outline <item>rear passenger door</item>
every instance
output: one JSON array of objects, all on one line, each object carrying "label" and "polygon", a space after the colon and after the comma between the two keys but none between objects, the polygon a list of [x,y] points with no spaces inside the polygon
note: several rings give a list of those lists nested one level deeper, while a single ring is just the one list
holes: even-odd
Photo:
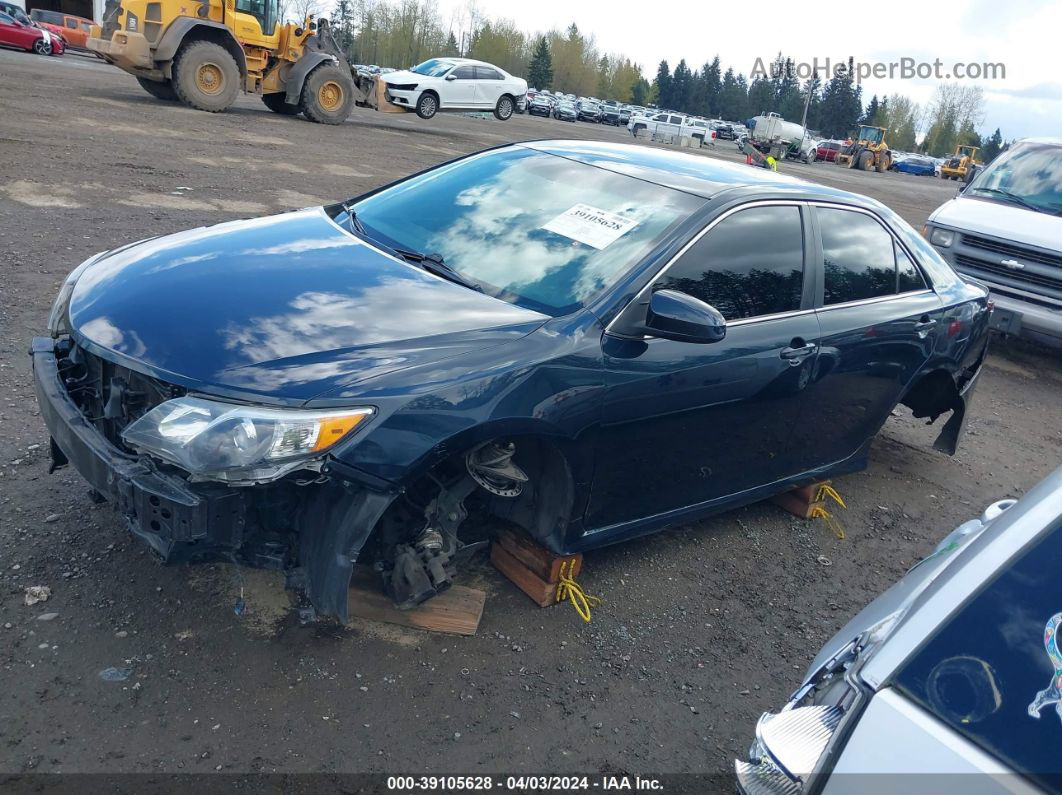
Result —
[{"label": "rear passenger door", "polygon": [[478,65],[474,67],[476,80],[476,105],[486,109],[492,109],[496,107],[497,103],[505,88],[505,84],[502,74],[492,67]]},{"label": "rear passenger door", "polygon": [[821,334],[821,345],[811,388],[813,411],[807,412],[797,431],[793,446],[806,452],[805,468],[829,465],[853,456],[875,435],[914,377],[928,361],[942,328],[943,304],[932,290],[912,258],[879,218],[866,210],[821,205],[812,207],[822,281],[822,294],[817,312]]}]

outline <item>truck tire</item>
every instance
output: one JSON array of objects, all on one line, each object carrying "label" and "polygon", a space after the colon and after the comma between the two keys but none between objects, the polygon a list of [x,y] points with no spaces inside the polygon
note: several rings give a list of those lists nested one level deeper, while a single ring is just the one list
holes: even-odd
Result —
[{"label": "truck tire", "polygon": [[507,95],[502,95],[499,99],[494,110],[494,115],[498,120],[507,121],[512,117],[515,104],[511,96]]},{"label": "truck tire", "polygon": [[877,163],[874,169],[879,173],[881,173],[888,170],[891,164],[891,158],[886,154],[882,154]]},{"label": "truck tire", "polygon": [[297,115],[300,111],[300,106],[296,103],[289,103],[285,101],[285,92],[284,91],[262,95],[263,103],[273,112],[283,115]]},{"label": "truck tire", "polygon": [[304,116],[312,122],[336,125],[345,122],[353,108],[354,100],[349,77],[335,63],[323,63],[311,72],[304,83],[299,107]]},{"label": "truck tire", "polygon": [[865,150],[859,154],[858,166],[859,170],[868,171],[872,169],[874,157],[872,152]]},{"label": "truck tire", "polygon": [[642,124],[635,124],[632,130],[632,136],[637,137],[639,131],[646,129],[646,125]]},{"label": "truck tire", "polygon": [[419,117],[426,120],[432,118],[437,113],[439,104],[438,99],[434,93],[426,91],[422,93],[417,102],[416,108],[416,112]]},{"label": "truck tire", "polygon": [[174,61],[172,85],[178,98],[188,106],[208,112],[223,112],[235,102],[241,87],[241,74],[238,66],[232,55],[222,46],[210,41],[198,40],[181,47]]},{"label": "truck tire", "polygon": [[166,101],[177,101],[178,97],[170,80],[161,81],[155,81],[137,77],[136,80],[145,91],[158,99]]}]

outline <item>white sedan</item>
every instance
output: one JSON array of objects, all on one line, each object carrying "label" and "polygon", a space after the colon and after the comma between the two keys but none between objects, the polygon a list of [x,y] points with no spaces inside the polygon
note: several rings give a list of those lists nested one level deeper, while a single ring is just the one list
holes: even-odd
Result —
[{"label": "white sedan", "polygon": [[379,77],[385,84],[388,98],[393,104],[416,112],[421,118],[430,119],[439,111],[493,111],[497,119],[509,120],[518,104],[523,102],[527,91],[527,81],[513,76],[496,66],[484,62],[462,58],[432,58],[408,70],[392,72]]}]

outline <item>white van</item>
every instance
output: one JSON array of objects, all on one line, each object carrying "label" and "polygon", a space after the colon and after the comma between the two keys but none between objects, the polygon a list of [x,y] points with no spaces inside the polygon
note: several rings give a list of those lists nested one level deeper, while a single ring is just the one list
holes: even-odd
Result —
[{"label": "white van", "polygon": [[989,286],[995,306],[991,325],[1005,333],[1026,337],[1062,349],[1062,138],[1033,138],[1017,141],[979,173],[952,199],[931,213],[923,233],[955,270],[973,277]]}]

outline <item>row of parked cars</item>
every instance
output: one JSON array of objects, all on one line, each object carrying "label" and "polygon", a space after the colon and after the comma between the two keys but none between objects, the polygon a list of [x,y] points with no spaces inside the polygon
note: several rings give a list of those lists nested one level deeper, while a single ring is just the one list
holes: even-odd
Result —
[{"label": "row of parked cars", "polygon": [[42,9],[32,9],[28,15],[20,6],[6,0],[0,0],[0,46],[48,56],[62,55],[69,48],[84,49],[93,22],[83,17]]}]

